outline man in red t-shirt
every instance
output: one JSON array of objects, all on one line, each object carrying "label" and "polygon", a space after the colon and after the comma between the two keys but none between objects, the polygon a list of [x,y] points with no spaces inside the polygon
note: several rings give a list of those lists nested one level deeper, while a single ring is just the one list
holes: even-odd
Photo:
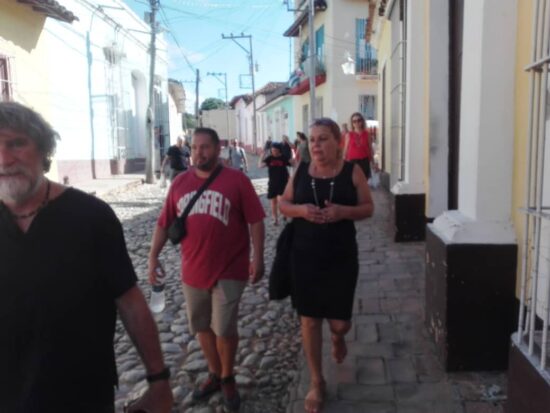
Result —
[{"label": "man in red t-shirt", "polygon": [[[247,281],[254,283],[260,279],[264,271],[263,249],[264,245],[264,211],[259,199],[248,177],[239,170],[224,167],[218,175],[195,203],[185,222],[187,236],[181,241],[182,263],[182,279],[190,330],[197,335],[209,367],[209,377],[194,390],[193,399],[199,401],[206,399],[213,393],[221,389],[223,393],[224,403],[229,410],[238,410],[240,399],[233,374],[233,368],[238,342],[237,321],[239,301]],[[186,206],[197,190],[218,166],[221,147],[216,131],[208,128],[197,128],[193,136],[191,154],[194,167],[178,176],[172,184],[153,236],[148,265],[150,282],[154,284],[156,280],[155,269],[160,266],[158,257],[167,239],[167,230],[175,217],[181,215]],[[253,257],[250,263],[250,235],[252,239]]]}]

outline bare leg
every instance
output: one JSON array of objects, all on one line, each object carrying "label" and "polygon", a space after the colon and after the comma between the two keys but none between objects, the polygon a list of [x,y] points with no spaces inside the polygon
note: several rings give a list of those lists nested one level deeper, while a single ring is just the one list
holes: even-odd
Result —
[{"label": "bare leg", "polygon": [[332,344],[332,356],[336,363],[342,363],[345,358],[347,354],[347,348],[345,340],[345,336],[349,331],[351,327],[351,321],[329,319],[331,320],[328,320],[330,328],[332,334],[331,338]]},{"label": "bare leg", "polygon": [[210,372],[215,374],[217,377],[221,377],[222,367],[220,357],[218,353],[217,344],[217,340],[215,335],[210,328],[208,330],[202,331],[197,333],[198,338],[204,355],[207,361],[209,370]]},{"label": "bare leg", "polygon": [[278,204],[277,197],[276,197],[272,199],[271,200],[271,207],[272,215],[274,222],[275,225],[278,225]]},{"label": "bare leg", "polygon": [[239,340],[239,336],[232,336],[228,337],[217,337],[216,340],[217,353],[221,362],[221,377],[224,378],[231,376],[233,374],[234,362]]},{"label": "bare leg", "polygon": [[306,396],[305,403],[305,410],[309,413],[318,413],[322,407],[325,390],[325,383],[322,372],[322,319],[301,316],[301,329],[303,345],[311,377],[310,388]]}]

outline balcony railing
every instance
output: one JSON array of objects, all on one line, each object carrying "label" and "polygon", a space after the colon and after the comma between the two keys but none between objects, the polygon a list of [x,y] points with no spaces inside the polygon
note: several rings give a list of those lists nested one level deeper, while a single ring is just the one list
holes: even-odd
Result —
[{"label": "balcony railing", "polygon": [[356,75],[374,76],[378,76],[378,60],[375,58],[359,58],[356,60],[355,69]]},{"label": "balcony railing", "polygon": [[[311,57],[308,57],[300,64],[304,77],[309,79],[311,70],[310,69],[310,62]],[[324,59],[320,58],[322,59],[317,59],[315,67],[315,76],[323,74],[326,74],[325,64],[324,63]]]}]

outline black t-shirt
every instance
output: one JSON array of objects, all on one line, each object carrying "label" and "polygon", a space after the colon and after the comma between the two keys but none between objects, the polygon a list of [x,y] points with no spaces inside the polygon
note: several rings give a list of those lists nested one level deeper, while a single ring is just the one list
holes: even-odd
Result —
[{"label": "black t-shirt", "polygon": [[167,156],[169,156],[170,160],[170,168],[177,170],[183,170],[187,169],[189,154],[186,148],[184,147],[181,148],[176,145],[172,145],[174,146],[170,146],[167,152]]},{"label": "black t-shirt", "polygon": [[280,183],[281,182],[286,183],[289,175],[287,167],[290,166],[288,159],[283,156],[275,156],[271,155],[265,158],[264,162],[268,168],[268,175],[269,181]]},{"label": "black t-shirt", "polygon": [[74,189],[68,189],[50,203],[35,217],[27,233],[20,232],[5,205],[0,204],[0,412],[21,413],[75,412],[88,413],[100,411],[100,406],[112,405],[117,377],[113,344],[116,319],[116,306],[114,300],[136,284],[136,276],[126,248],[121,225],[111,208],[101,200]]}]

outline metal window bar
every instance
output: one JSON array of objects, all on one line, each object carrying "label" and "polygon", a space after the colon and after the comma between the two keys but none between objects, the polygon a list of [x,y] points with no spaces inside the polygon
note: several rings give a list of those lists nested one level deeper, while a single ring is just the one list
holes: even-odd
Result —
[{"label": "metal window bar", "polygon": [[535,352],[535,342],[540,336],[540,369],[545,371],[547,363],[548,332],[550,315],[550,280],[546,279],[546,295],[542,296],[541,310],[542,332],[536,332],[537,305],[542,293],[538,286],[542,284],[541,257],[541,235],[543,222],[550,222],[550,213],[542,212],[550,207],[543,206],[546,138],[546,125],[548,113],[548,100],[547,95],[548,87],[550,40],[550,0],[536,0],[533,17],[532,32],[533,43],[532,52],[532,64],[528,65],[530,94],[527,151],[528,160],[525,187],[525,204],[529,206],[520,210],[524,213],[524,235],[521,273],[520,306],[517,339],[518,346],[523,344],[525,335],[527,338],[527,352],[532,357]]}]

